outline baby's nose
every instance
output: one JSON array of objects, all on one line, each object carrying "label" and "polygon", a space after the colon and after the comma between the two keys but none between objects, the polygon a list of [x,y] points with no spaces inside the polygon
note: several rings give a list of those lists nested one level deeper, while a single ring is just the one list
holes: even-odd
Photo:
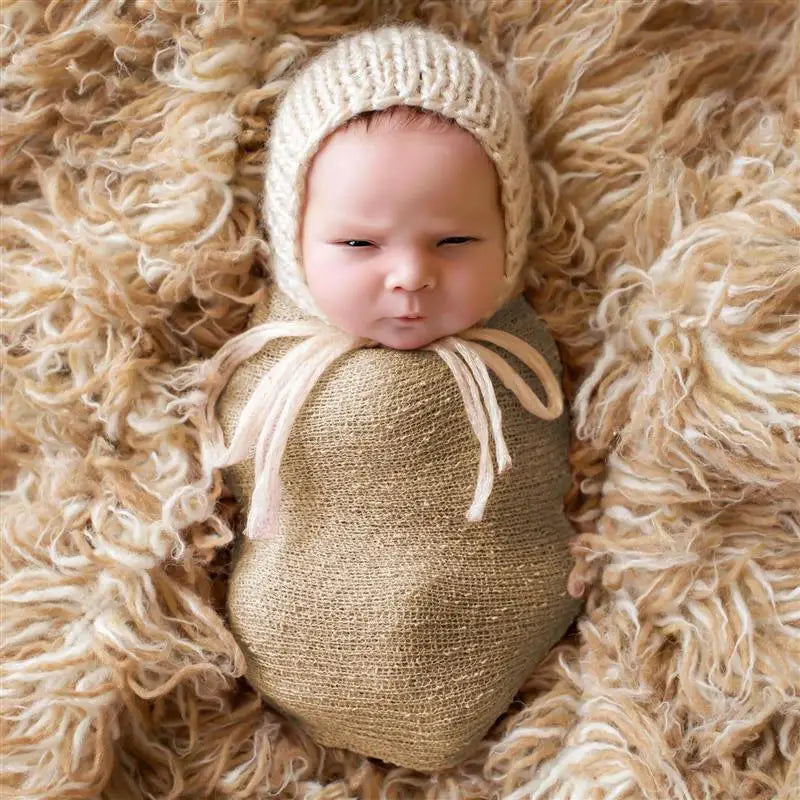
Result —
[{"label": "baby's nose", "polygon": [[387,286],[388,290],[402,289],[406,291],[416,291],[426,288],[434,288],[436,284],[435,272],[422,260],[411,259],[405,262],[396,265],[389,273],[387,277]]}]

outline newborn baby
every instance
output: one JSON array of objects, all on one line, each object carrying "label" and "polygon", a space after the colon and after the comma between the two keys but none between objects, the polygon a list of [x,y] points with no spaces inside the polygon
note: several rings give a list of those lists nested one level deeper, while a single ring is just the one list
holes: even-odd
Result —
[{"label": "newborn baby", "polygon": [[[248,679],[272,708],[324,746],[344,748],[394,764],[431,772],[458,764],[475,750],[534,668],[569,627],[580,607],[566,592],[571,530],[562,508],[568,486],[569,421],[562,402],[557,348],[521,292],[530,219],[530,178],[521,120],[499,78],[466,47],[414,24],[362,32],[342,40],[311,62],[293,81],[277,112],[271,135],[265,190],[274,279],[243,334],[226,343],[204,369],[210,383],[204,466],[222,469],[248,517],[234,552],[227,604],[230,626],[246,657]],[[492,449],[502,478],[494,483]]]}]

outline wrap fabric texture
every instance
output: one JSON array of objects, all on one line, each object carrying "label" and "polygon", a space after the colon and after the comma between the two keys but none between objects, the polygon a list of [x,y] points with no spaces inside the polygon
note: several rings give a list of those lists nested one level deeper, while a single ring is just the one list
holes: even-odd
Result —
[{"label": "wrap fabric texture", "polygon": [[[429,772],[454,765],[467,756],[506,709],[526,677],[569,626],[582,604],[565,592],[572,561],[567,542],[573,531],[563,512],[563,497],[571,482],[565,458],[569,441],[568,411],[551,421],[533,416],[493,374],[492,381],[513,466],[496,480],[481,521],[465,518],[481,450],[453,373],[436,352],[366,347],[343,355],[320,377],[294,422],[281,465],[282,499],[277,535],[254,539],[240,535],[234,551],[227,604],[232,631],[246,656],[248,680],[274,708],[300,724],[320,745],[344,748],[402,766]],[[277,365],[297,341],[277,338],[235,368],[216,407],[226,444],[232,442],[244,409],[265,375]],[[525,299],[510,300],[486,325],[518,337],[539,351],[557,377],[561,371],[554,341]],[[309,318],[273,284],[251,315],[250,330],[266,322],[299,321]],[[256,480],[253,459],[244,459],[222,471],[243,508],[249,508]],[[515,371],[543,400],[546,394],[536,375],[520,362]]]}]

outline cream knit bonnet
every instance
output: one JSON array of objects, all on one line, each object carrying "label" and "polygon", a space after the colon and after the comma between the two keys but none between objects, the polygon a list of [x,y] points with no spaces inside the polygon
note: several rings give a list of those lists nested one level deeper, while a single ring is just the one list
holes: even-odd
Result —
[{"label": "cream knit bonnet", "polygon": [[415,23],[369,30],[341,39],[310,62],[296,77],[279,105],[273,124],[266,171],[264,213],[274,259],[272,268],[278,287],[304,311],[325,320],[309,292],[302,267],[299,234],[308,168],[323,139],[353,116],[365,111],[384,109],[394,105],[408,105],[434,111],[454,120],[477,139],[495,166],[500,181],[505,228],[505,277],[502,293],[483,322],[520,290],[531,220],[530,164],[526,148],[523,124],[507,87],[474,50]]},{"label": "cream knit bonnet", "polygon": [[[487,365],[530,413],[552,421],[564,411],[560,386],[543,356],[524,341],[504,331],[479,327],[522,289],[531,219],[530,166],[522,121],[509,89],[473,49],[416,23],[406,23],[366,30],[340,39],[309,62],[294,78],[278,106],[270,132],[266,164],[264,214],[272,254],[270,268],[278,288],[311,318],[306,320],[269,322],[255,326],[227,342],[202,368],[211,386],[205,414],[209,432],[203,458],[206,470],[229,466],[254,454],[256,479],[245,534],[254,538],[265,538],[276,532],[280,499],[279,467],[291,426],[318,379],[331,363],[354,349],[380,346],[376,341],[354,337],[330,323],[312,298],[302,267],[299,234],[308,167],[323,139],[357,113],[406,104],[441,113],[474,135],[494,164],[500,180],[505,232],[505,278],[493,309],[478,325],[420,348],[436,352],[451,370],[461,392],[465,410],[480,445],[479,475],[468,519],[480,520],[492,488],[494,474],[489,444],[489,426],[494,437],[498,474],[510,468],[512,462],[503,437],[499,408]],[[278,337],[305,337],[265,375],[244,409],[228,449],[214,417],[214,406],[226,382],[238,365]],[[500,354],[476,342],[481,339],[511,352],[535,373],[547,393],[546,406]]]}]

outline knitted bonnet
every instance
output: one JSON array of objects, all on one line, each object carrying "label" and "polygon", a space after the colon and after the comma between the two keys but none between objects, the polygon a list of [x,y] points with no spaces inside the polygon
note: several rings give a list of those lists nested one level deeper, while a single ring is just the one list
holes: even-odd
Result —
[{"label": "knitted bonnet", "polygon": [[[341,38],[308,63],[292,80],[276,111],[270,134],[266,164],[264,211],[271,249],[271,269],[277,288],[308,316],[302,320],[269,321],[252,327],[227,342],[203,367],[211,385],[206,412],[208,434],[203,461],[207,470],[233,465],[253,455],[256,481],[244,534],[253,538],[268,538],[277,530],[281,488],[279,470],[291,426],[320,376],[332,363],[352,350],[381,346],[377,341],[353,336],[330,323],[313,299],[303,271],[299,234],[309,165],[325,137],[359,113],[405,104],[440,113],[474,135],[494,164],[500,181],[505,231],[504,279],[492,310],[475,326],[418,349],[436,352],[452,371],[481,450],[479,474],[468,520],[480,520],[494,482],[489,429],[494,436],[498,474],[512,467],[503,436],[500,412],[487,366],[530,413],[547,420],[556,420],[564,410],[560,385],[544,357],[527,342],[507,332],[480,326],[521,291],[531,219],[531,177],[523,124],[509,89],[473,49],[414,23],[390,25]],[[215,403],[235,368],[275,338],[305,338],[264,376],[245,407],[228,448],[214,417]],[[547,395],[545,404],[502,356],[476,341],[480,339],[512,353],[535,373]]]},{"label": "knitted bonnet", "polygon": [[300,252],[300,211],[304,205],[306,177],[312,159],[325,137],[357,114],[401,104],[437,112],[453,120],[477,139],[495,166],[500,181],[505,230],[504,282],[500,294],[484,321],[522,288],[521,279],[531,222],[530,163],[527,154],[523,124],[509,90],[475,50],[415,23],[367,30],[341,39],[314,59],[294,78],[275,114],[266,169],[264,214],[273,253],[272,269],[278,287],[306,312],[327,321],[307,287]]}]

